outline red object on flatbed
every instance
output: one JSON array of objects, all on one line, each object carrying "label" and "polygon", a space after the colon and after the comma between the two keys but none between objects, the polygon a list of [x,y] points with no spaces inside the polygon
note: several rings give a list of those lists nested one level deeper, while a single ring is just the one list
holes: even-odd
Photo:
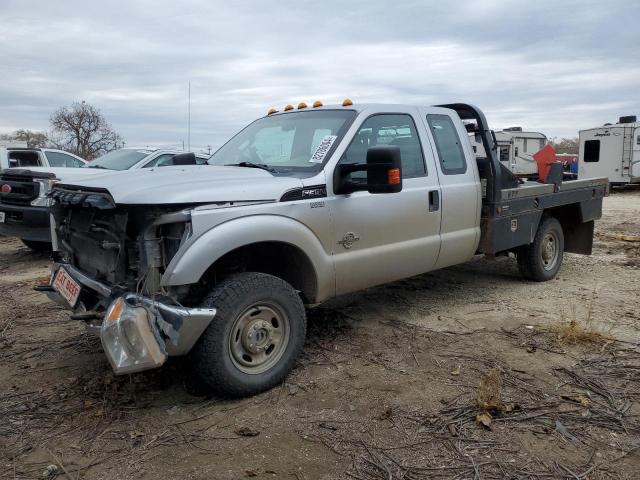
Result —
[{"label": "red object on flatbed", "polygon": [[555,163],[561,163],[557,162],[555,149],[549,144],[548,144],[533,155],[533,157],[537,164],[539,181],[545,184],[551,167]]}]

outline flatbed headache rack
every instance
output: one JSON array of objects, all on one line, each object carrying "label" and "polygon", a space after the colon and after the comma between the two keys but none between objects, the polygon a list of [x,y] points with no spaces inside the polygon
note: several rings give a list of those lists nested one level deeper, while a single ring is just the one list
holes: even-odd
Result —
[{"label": "flatbed headache rack", "polygon": [[522,182],[498,160],[495,138],[482,111],[471,104],[456,103],[437,106],[454,110],[463,121],[473,121],[472,130],[475,134],[479,135],[486,153],[486,158],[478,159],[478,166],[481,180],[486,182],[486,193],[483,193],[481,220],[481,239],[477,252],[492,255],[512,251],[533,241],[543,213],[549,213],[559,219],[565,234],[565,251],[576,253],[591,254],[593,241],[594,221],[602,216],[602,198],[608,194],[608,179],[600,178],[551,183],[541,183],[534,181]]}]

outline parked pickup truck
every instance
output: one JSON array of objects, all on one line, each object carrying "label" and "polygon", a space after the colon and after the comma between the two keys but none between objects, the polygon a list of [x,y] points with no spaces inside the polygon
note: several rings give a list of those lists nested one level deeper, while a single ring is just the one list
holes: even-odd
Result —
[{"label": "parked pickup truck", "polygon": [[[209,388],[228,396],[248,396],[282,383],[303,348],[306,327],[305,306],[314,306],[336,296],[468,261],[477,253],[492,256],[514,253],[523,277],[540,282],[554,278],[562,263],[564,252],[591,253],[594,223],[599,217],[608,182],[605,178],[545,184],[519,181],[497,160],[495,144],[482,111],[468,104],[456,104],[427,107],[365,104],[359,106],[347,101],[337,106],[289,107],[254,121],[214,153],[207,166],[189,166],[127,172],[55,185],[51,194],[55,221],[54,262],[50,284],[37,287],[74,310],[73,317],[99,329],[104,350],[116,374],[160,367],[168,357],[189,354],[195,372]],[[478,164],[466,132],[474,129],[490,154]]]},{"label": "parked pickup truck", "polygon": [[0,171],[10,168],[19,167],[19,168],[38,167],[55,167],[76,168],[81,167],[87,163],[87,161],[75,155],[65,151],[47,148],[30,148],[23,144],[7,144],[5,145],[0,145]]},{"label": "parked pickup truck", "polygon": [[[34,250],[41,251],[51,250],[51,233],[48,209],[52,201],[48,196],[53,184],[59,181],[73,181],[90,176],[107,172],[131,169],[156,167],[172,165],[174,157],[185,152],[172,150],[140,148],[122,148],[108,153],[89,163],[83,161],[78,165],[84,168],[58,168],[66,165],[52,162],[52,154],[76,159],[69,154],[48,149],[40,149],[48,158],[50,167],[37,167],[37,149],[12,149],[9,153],[9,157],[16,161],[22,159],[22,163],[10,164],[24,168],[10,168],[0,173],[0,235],[19,237],[25,245]],[[196,163],[206,163],[209,155],[197,154],[195,158]],[[26,162],[32,158],[33,163]],[[26,152],[31,152],[29,157]]]}]

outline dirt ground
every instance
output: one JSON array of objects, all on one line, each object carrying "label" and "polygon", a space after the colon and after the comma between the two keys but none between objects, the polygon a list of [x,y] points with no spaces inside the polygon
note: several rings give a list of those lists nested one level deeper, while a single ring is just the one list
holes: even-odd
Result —
[{"label": "dirt ground", "polygon": [[86,334],[81,325],[30,287],[48,275],[48,256],[32,253],[15,240],[0,238],[0,478],[123,479],[264,479],[571,478],[575,479],[638,478],[640,463],[640,242],[631,241],[640,233],[640,190],[617,192],[605,199],[604,218],[598,222],[593,256],[568,255],[557,279],[540,285],[519,279],[514,259],[483,259],[352,295],[309,312],[309,333],[305,353],[284,385],[252,398],[234,401],[206,397],[192,384],[183,360],[172,361],[159,371],[114,378],[97,340]]}]

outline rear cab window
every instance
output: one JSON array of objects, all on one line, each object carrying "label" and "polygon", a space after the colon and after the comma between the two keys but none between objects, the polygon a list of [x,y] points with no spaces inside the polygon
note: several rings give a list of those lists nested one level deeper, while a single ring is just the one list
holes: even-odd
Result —
[{"label": "rear cab window", "polygon": [[427,122],[434,139],[442,171],[446,175],[464,174],[467,170],[466,159],[458,133],[452,120],[448,115],[438,114],[429,114],[427,117]]},{"label": "rear cab window", "polygon": [[9,167],[38,167],[43,166],[42,156],[40,152],[36,150],[8,150],[8,161]]}]

